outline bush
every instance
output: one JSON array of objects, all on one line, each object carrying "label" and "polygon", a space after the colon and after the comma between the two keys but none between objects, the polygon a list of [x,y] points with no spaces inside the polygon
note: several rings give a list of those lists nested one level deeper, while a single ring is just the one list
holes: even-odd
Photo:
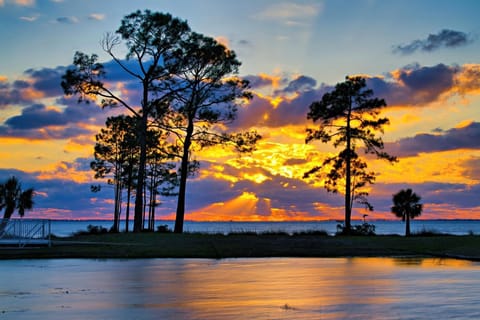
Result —
[{"label": "bush", "polygon": [[95,226],[90,224],[90,225],[87,226],[87,230],[81,230],[74,233],[75,236],[82,235],[89,235],[100,234],[104,234],[108,233],[108,230],[105,228],[101,226]]},{"label": "bush", "polygon": [[376,225],[365,222],[359,225],[353,225],[350,230],[346,230],[345,226],[342,224],[338,224],[337,226],[337,230],[336,235],[345,235],[366,236],[371,236],[376,235],[375,230],[375,226]]},{"label": "bush", "polygon": [[426,229],[424,226],[420,231],[412,233],[412,236],[431,236],[435,236],[444,235],[444,234],[436,230],[432,229]]},{"label": "bush", "polygon": [[294,236],[327,236],[329,235],[327,231],[323,230],[309,230],[305,231],[294,232],[293,235]]},{"label": "bush", "polygon": [[157,228],[157,232],[162,233],[170,233],[172,232],[171,229],[168,228],[168,225],[159,225]]}]

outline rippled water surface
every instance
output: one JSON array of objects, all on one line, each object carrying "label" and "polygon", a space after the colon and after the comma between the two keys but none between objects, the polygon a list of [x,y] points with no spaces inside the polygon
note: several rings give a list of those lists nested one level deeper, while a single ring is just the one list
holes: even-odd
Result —
[{"label": "rippled water surface", "polygon": [[69,259],[65,260],[28,260],[0,261],[0,319],[480,319],[480,264],[466,261],[429,259],[351,258],[316,259],[270,258],[266,259],[235,259],[213,260],[177,259],[104,260]]}]

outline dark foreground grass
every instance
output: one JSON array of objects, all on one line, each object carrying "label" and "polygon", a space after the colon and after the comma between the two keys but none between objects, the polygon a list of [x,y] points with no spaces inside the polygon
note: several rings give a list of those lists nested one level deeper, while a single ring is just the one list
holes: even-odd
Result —
[{"label": "dark foreground grass", "polygon": [[266,234],[262,235],[248,234],[238,234],[230,235],[154,233],[147,233],[131,234],[120,233],[116,234],[82,235],[65,238],[54,238],[52,247],[40,247],[12,248],[0,247],[0,259],[70,258],[92,258],[96,259],[113,258],[212,258],[216,259],[238,257],[396,257],[400,256],[431,257],[447,257],[467,259],[480,261],[480,236],[469,235],[463,236],[440,235],[407,237],[395,236],[322,236],[311,234],[298,234],[293,236],[286,234]]}]

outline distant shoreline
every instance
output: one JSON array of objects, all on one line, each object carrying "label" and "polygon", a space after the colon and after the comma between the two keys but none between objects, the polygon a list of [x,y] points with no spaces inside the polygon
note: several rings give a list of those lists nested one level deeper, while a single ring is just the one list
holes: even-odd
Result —
[{"label": "distant shoreline", "polygon": [[91,259],[128,258],[206,258],[210,259],[272,257],[313,257],[317,258],[328,257],[424,257],[465,259],[473,261],[480,261],[480,236],[474,235],[459,236],[449,235],[438,235],[406,237],[394,235],[360,236],[322,236],[311,234],[300,235],[274,234],[257,235],[248,233],[227,235],[192,233],[183,234],[157,233],[127,233],[91,235],[53,238],[52,247],[0,247],[0,260],[11,259],[50,259],[83,258]]}]

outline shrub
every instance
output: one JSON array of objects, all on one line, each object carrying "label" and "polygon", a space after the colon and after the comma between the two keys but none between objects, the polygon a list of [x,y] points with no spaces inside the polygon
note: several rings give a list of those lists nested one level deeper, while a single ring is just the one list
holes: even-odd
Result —
[{"label": "shrub", "polygon": [[346,235],[371,236],[376,235],[375,230],[375,226],[376,225],[365,222],[359,225],[353,225],[351,229],[351,230],[348,231],[343,224],[338,224],[337,226],[337,230],[336,235]]},{"label": "shrub", "polygon": [[157,228],[157,232],[162,233],[170,233],[172,232],[171,229],[168,228],[168,225],[159,225]]},{"label": "shrub", "polygon": [[108,230],[104,227],[100,226],[96,226],[89,224],[86,231],[85,230],[81,230],[74,233],[75,236],[82,235],[86,235],[103,234],[108,233]]},{"label": "shrub", "polygon": [[329,234],[327,231],[323,230],[309,230],[305,231],[294,232],[293,235],[294,236],[328,236]]},{"label": "shrub", "polygon": [[432,229],[427,229],[424,227],[419,231],[415,232],[411,235],[416,236],[433,236],[444,235],[444,234],[436,230]]}]

